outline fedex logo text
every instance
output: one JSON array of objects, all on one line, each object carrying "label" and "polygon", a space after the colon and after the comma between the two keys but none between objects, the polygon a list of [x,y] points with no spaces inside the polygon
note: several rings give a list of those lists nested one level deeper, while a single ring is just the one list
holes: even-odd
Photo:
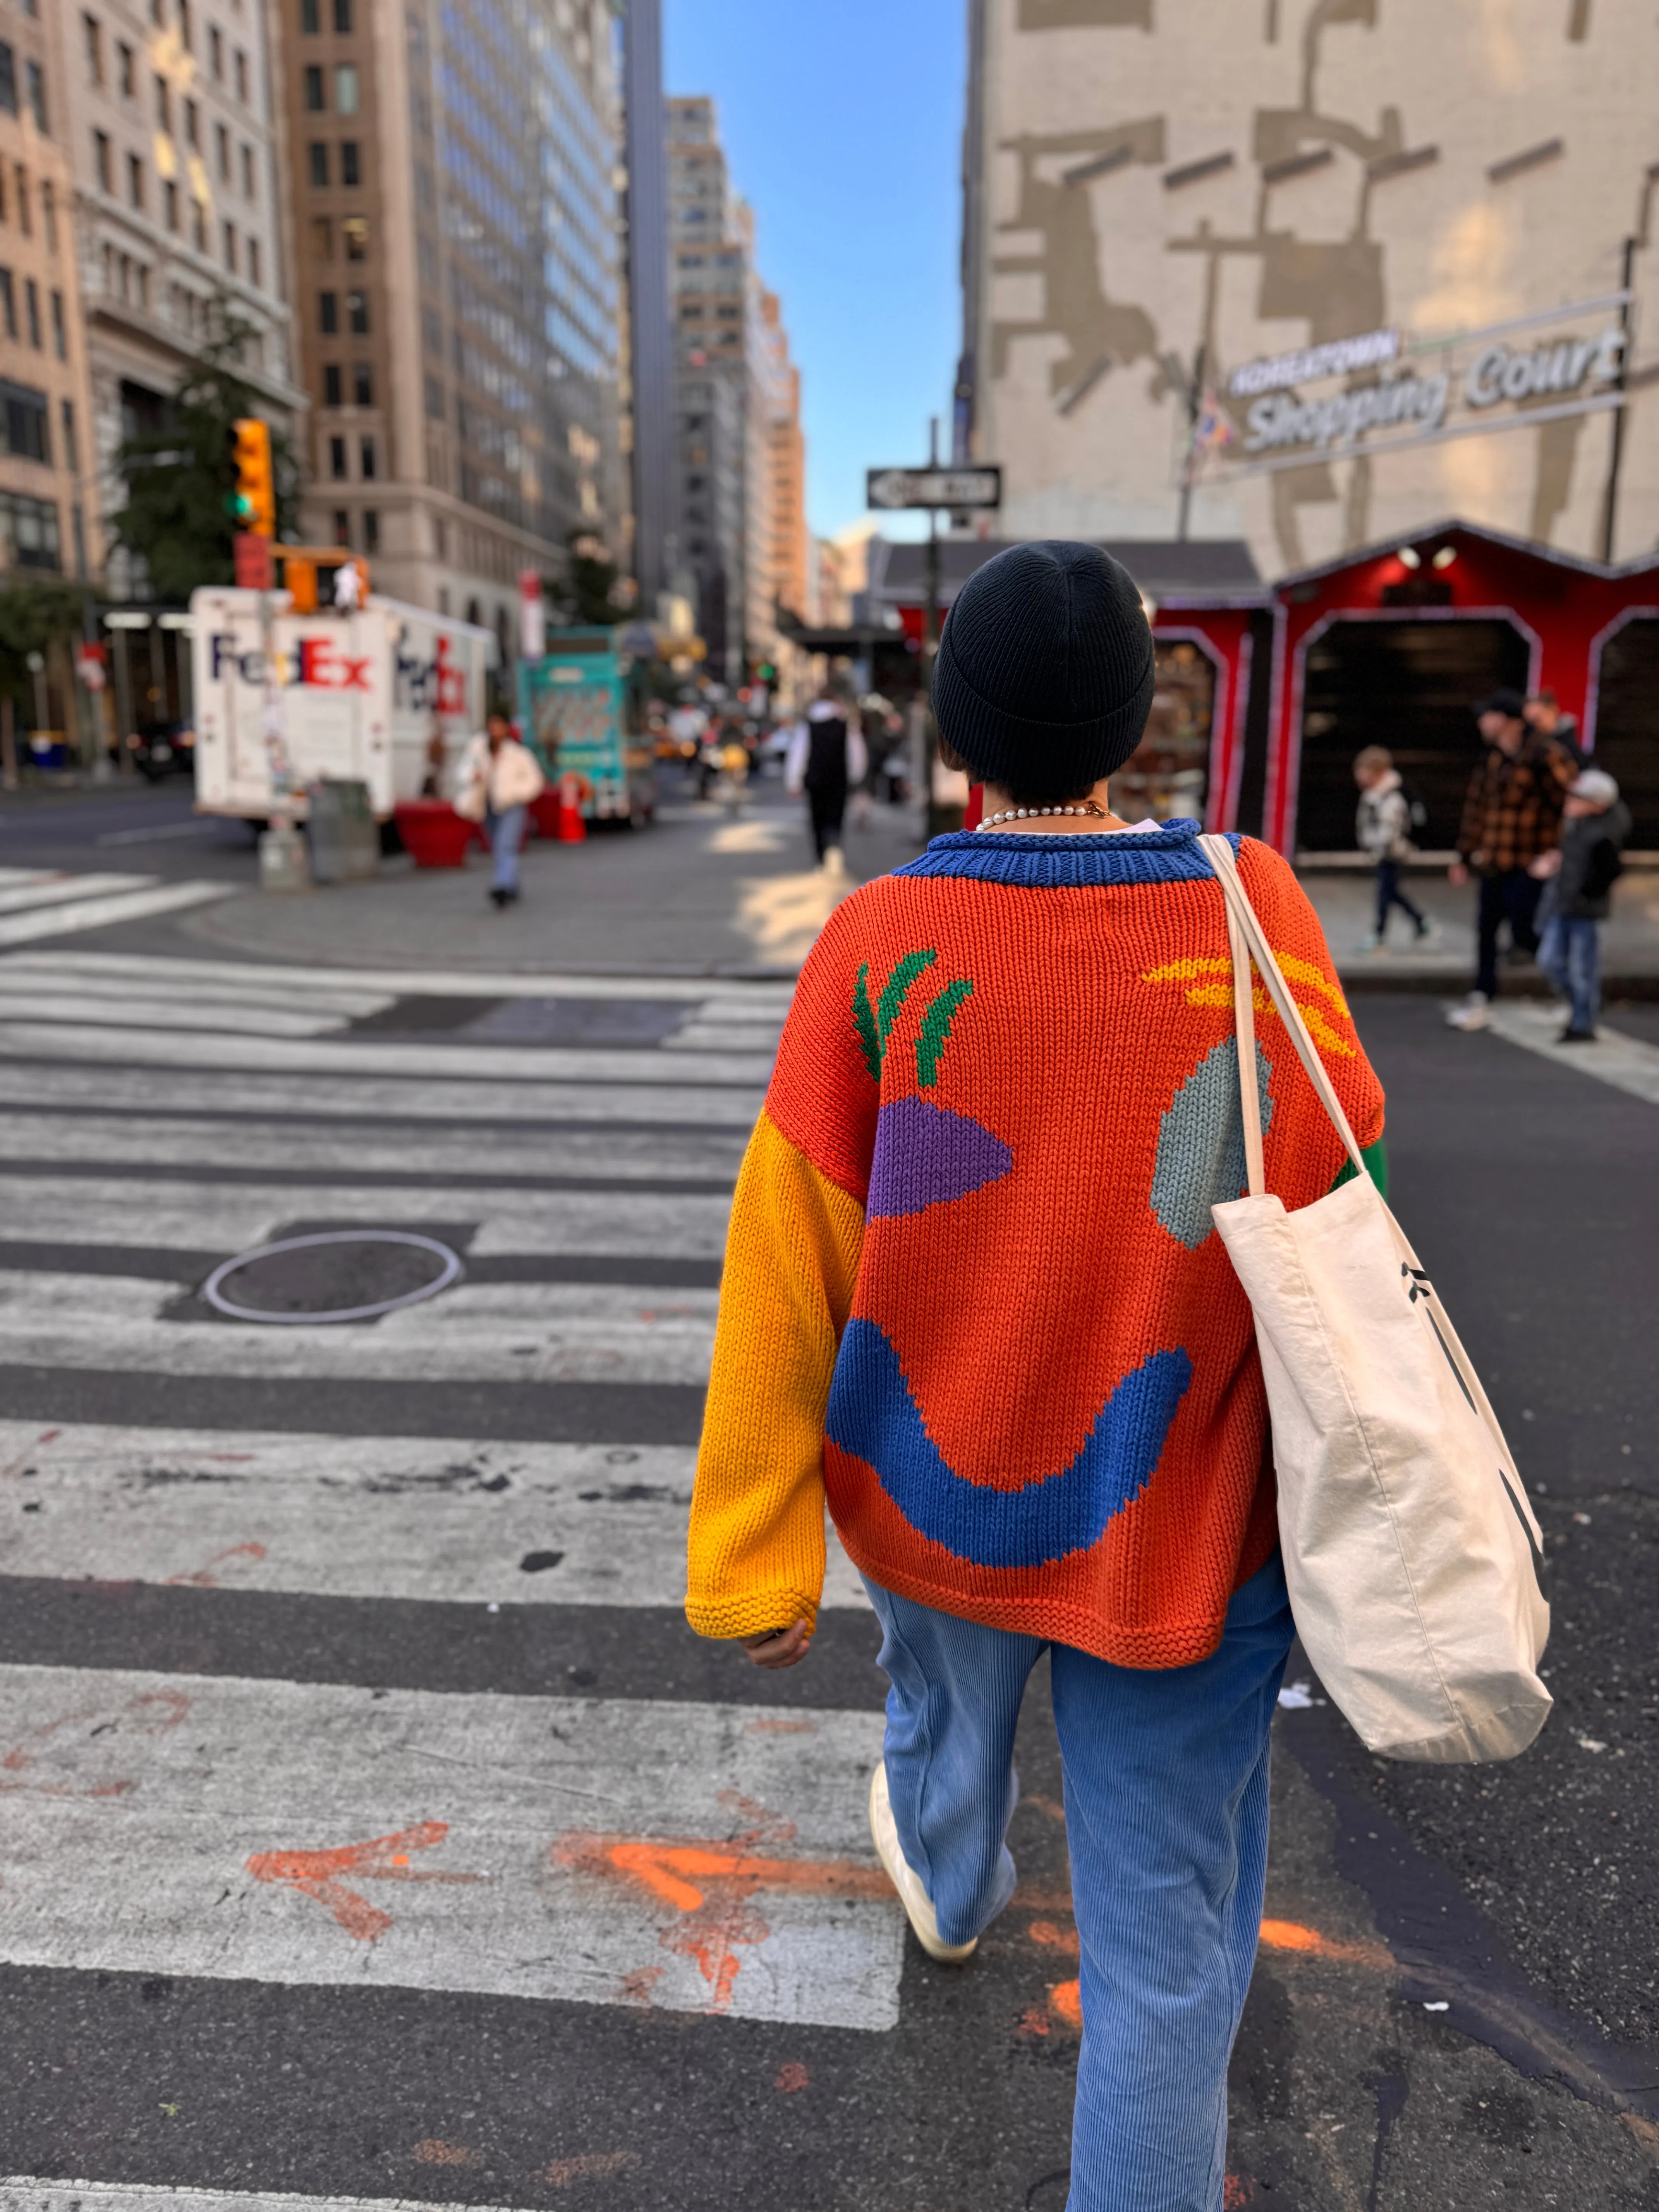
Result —
[{"label": "fedex logo text", "polygon": [[[320,637],[300,639],[296,653],[276,655],[277,680],[289,685],[370,691],[370,656],[356,657],[342,653],[332,638]],[[266,679],[265,657],[258,648],[241,649],[234,635],[217,632],[211,637],[211,675],[216,681],[228,672],[247,685],[262,686]]]}]

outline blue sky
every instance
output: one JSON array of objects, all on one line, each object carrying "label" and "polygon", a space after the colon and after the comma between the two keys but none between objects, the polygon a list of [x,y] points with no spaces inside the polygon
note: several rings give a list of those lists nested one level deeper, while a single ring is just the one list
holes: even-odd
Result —
[{"label": "blue sky", "polygon": [[941,416],[941,450],[948,452],[950,397],[960,337],[958,171],[964,82],[966,5],[957,0],[663,0],[665,90],[714,96],[734,185],[755,207],[761,275],[781,296],[794,356],[802,371],[811,527],[829,536],[860,516],[866,466],[925,460],[929,415]]}]

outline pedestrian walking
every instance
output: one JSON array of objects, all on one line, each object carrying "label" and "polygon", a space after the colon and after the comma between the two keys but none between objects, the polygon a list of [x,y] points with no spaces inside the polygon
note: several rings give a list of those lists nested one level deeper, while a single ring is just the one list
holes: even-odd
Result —
[{"label": "pedestrian walking", "polygon": [[867,769],[867,755],[861,732],[834,688],[827,687],[795,728],[786,758],[786,787],[793,797],[806,794],[816,856],[820,866],[829,866],[831,850],[839,854],[849,790],[862,782]]},{"label": "pedestrian walking", "polygon": [[520,855],[526,832],[528,805],[545,789],[546,779],[534,755],[515,736],[505,714],[495,713],[489,715],[485,732],[473,736],[461,765],[457,811],[470,819],[483,823],[494,860],[489,896],[499,911],[520,896]]},{"label": "pedestrian walking", "polygon": [[[1292,1632],[1277,1538],[1264,1392],[1249,1307],[1209,1212],[1243,1191],[1245,1158],[1224,899],[1192,820],[1127,824],[1110,811],[1108,781],[1139,742],[1153,694],[1153,645],[1136,585],[1098,547],[1056,542],[1009,548],[963,586],[945,623],[933,684],[943,757],[985,785],[986,817],[841,903],[807,961],[737,1189],[690,1524],[688,1617],[702,1635],[741,1638],[759,1667],[790,1667],[806,1656],[823,1587],[825,1499],[881,1622],[890,1682],[884,1749],[868,1794],[872,1840],[926,1953],[959,1966],[1012,1896],[1013,1735],[1026,1680],[1047,1648],[1063,1764],[1083,2014],[1069,2212],[1217,2212],[1224,2185],[1227,2065],[1255,1957],[1267,1859],[1269,1725]],[[1338,1095],[1370,1159],[1380,1153],[1383,1098],[1352,1027],[1316,917],[1285,860],[1258,842],[1238,840],[1241,876],[1286,970],[1298,978]],[[1272,1188],[1294,1206],[1341,1179],[1343,1145],[1281,1031],[1257,1057]]]},{"label": "pedestrian walking", "polygon": [[1412,924],[1418,942],[1432,935],[1432,925],[1401,889],[1401,870],[1416,852],[1411,840],[1412,809],[1400,775],[1386,747],[1373,745],[1363,749],[1352,763],[1352,772],[1360,793],[1356,820],[1356,841],[1360,849],[1372,855],[1376,862],[1376,908],[1373,931],[1361,944],[1361,951],[1382,950],[1390,909],[1397,904]]},{"label": "pedestrian walking", "polygon": [[1552,738],[1529,729],[1521,694],[1500,688],[1474,709],[1486,750],[1470,781],[1457,838],[1457,858],[1449,872],[1452,884],[1462,887],[1473,874],[1478,880],[1478,965],[1473,990],[1447,1017],[1450,1026],[1472,1032],[1489,1026],[1491,1006],[1498,993],[1498,935],[1506,927],[1514,951],[1534,955],[1540,941],[1534,919],[1543,885],[1530,865],[1556,842],[1566,791],[1577,771],[1573,756]]},{"label": "pedestrian walking", "polygon": [[1532,872],[1545,884],[1538,915],[1542,929],[1537,963],[1569,1004],[1568,1020],[1558,1041],[1565,1043],[1594,1042],[1600,1008],[1600,929],[1610,909],[1612,886],[1624,868],[1620,853],[1632,830],[1632,817],[1612,775],[1591,767],[1575,777],[1565,797],[1561,843],[1534,861]]}]

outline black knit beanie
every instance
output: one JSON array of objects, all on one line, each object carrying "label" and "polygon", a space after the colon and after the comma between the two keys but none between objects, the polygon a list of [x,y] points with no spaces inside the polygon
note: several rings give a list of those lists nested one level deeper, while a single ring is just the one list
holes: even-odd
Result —
[{"label": "black knit beanie", "polygon": [[1034,804],[1054,803],[1077,795],[1122,765],[1139,744],[1150,709],[1154,684],[1153,641],[1137,587],[1124,568],[1097,545],[1055,539],[1010,546],[976,570],[957,593],[943,630],[933,677],[933,706],[941,735],[981,780],[1007,788]]}]

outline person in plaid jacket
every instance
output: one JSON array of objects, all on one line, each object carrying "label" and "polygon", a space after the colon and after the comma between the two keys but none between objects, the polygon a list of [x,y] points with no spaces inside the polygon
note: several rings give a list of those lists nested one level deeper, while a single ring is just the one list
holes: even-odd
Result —
[{"label": "person in plaid jacket", "polygon": [[1478,965],[1474,990],[1447,1018],[1452,1026],[1470,1031],[1488,1027],[1497,988],[1499,929],[1507,925],[1512,946],[1528,956],[1536,953],[1540,939],[1534,920],[1542,888],[1530,865],[1557,842],[1566,792],[1578,765],[1565,746],[1528,726],[1522,695],[1502,688],[1478,704],[1474,712],[1486,750],[1470,781],[1457,839],[1458,858],[1449,872],[1455,886],[1478,878]]}]

